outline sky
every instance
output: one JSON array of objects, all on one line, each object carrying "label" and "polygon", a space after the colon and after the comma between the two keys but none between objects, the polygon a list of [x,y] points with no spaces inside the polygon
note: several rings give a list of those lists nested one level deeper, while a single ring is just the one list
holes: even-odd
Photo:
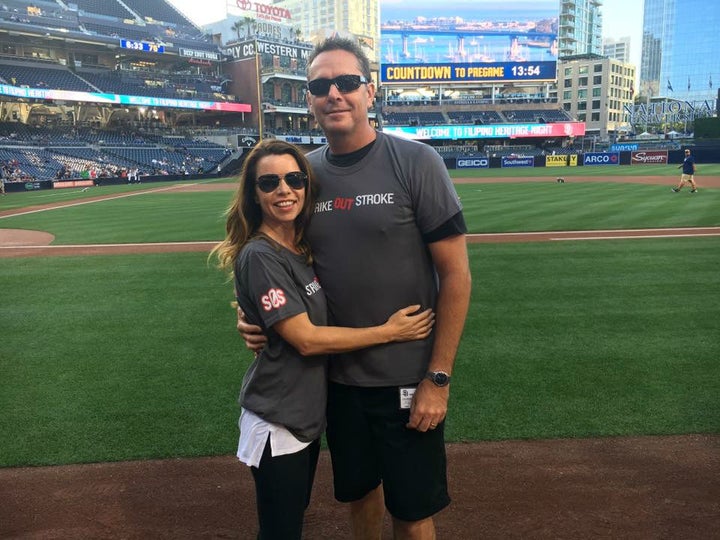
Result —
[{"label": "sky", "polygon": [[[630,50],[631,54],[631,61],[639,71],[642,42],[642,24],[644,0],[602,0],[603,26],[603,38],[620,38],[628,36],[631,38]],[[220,20],[226,15],[225,7],[228,0],[168,0],[196,23],[200,25],[206,24]],[[453,3],[460,4],[470,1],[477,6],[478,0],[457,0]],[[527,1],[513,0],[513,2],[527,4]]]},{"label": "sky", "polygon": [[602,0],[603,28],[603,38],[612,38],[616,39],[628,36],[631,38],[630,45],[630,63],[636,65],[636,70],[639,74],[642,43],[643,10],[644,0]]}]

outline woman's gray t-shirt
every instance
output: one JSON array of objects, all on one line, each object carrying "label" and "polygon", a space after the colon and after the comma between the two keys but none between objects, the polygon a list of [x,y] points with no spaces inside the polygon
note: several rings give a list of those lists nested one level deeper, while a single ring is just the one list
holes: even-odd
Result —
[{"label": "woman's gray t-shirt", "polygon": [[295,254],[263,237],[258,237],[249,242],[240,252],[235,263],[235,284],[238,302],[249,323],[259,325],[268,339],[267,345],[249,367],[244,377],[239,401],[242,406],[269,422],[283,425],[301,441],[307,442],[318,438],[324,430],[327,387],[327,355],[303,357],[272,328],[275,323],[306,311],[314,325],[327,325],[327,306],[325,297],[312,266],[306,263],[304,256]]}]

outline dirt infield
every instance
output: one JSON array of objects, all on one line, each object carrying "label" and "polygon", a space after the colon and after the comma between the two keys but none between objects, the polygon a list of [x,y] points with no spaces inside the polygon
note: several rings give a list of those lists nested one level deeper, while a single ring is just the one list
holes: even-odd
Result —
[{"label": "dirt infield", "polygon": [[[688,435],[682,436],[530,441],[506,441],[448,445],[449,475],[452,504],[436,518],[439,539],[519,538],[613,538],[720,539],[720,435]],[[231,456],[29,468],[0,468],[0,538],[45,539],[184,539],[207,538],[250,539],[256,536],[254,485],[248,469]],[[53,237],[49,233],[0,229],[0,257],[177,251],[207,251],[213,243],[133,244],[97,246],[52,246]],[[329,456],[323,450],[312,501],[306,517],[305,539],[332,539],[350,538],[345,508],[333,500]],[[567,233],[544,233],[505,235],[475,235],[469,241],[521,241],[587,237],[586,230]],[[719,228],[628,231],[594,231],[598,236],[637,235],[720,234]],[[676,179],[667,177],[622,180],[673,185]],[[227,185],[183,186],[183,189],[228,189]],[[12,212],[0,212],[0,216],[47,209],[49,205]],[[720,179],[703,178],[703,185],[720,187]],[[386,521],[384,538],[390,538],[389,525]],[[526,181],[549,181],[533,178]]]},{"label": "dirt infield", "polygon": [[[695,436],[675,437],[613,438],[583,440],[509,441],[448,445],[449,475],[452,504],[436,518],[439,539],[558,538],[717,539],[720,535],[720,436]],[[32,468],[0,469],[0,538],[47,539],[189,539],[203,538],[254,539],[256,533],[253,482],[247,468],[229,456],[221,457]],[[312,501],[307,514],[304,539],[349,539],[346,510],[332,499],[329,456],[323,450]],[[387,522],[384,538],[391,538]]]}]

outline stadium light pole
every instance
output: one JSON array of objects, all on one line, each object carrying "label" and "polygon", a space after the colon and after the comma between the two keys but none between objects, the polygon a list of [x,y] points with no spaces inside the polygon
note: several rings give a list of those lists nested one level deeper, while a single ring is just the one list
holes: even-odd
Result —
[{"label": "stadium light pole", "polygon": [[264,111],[262,107],[262,76],[260,62],[260,55],[255,46],[255,64],[256,70],[257,92],[258,99],[257,100],[257,106],[259,138],[258,142],[263,141],[264,125]]}]

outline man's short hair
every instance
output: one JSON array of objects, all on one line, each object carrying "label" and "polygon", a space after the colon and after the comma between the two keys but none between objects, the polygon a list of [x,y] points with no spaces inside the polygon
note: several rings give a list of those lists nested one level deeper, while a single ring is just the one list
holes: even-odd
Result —
[{"label": "man's short hair", "polygon": [[339,37],[330,37],[317,44],[307,60],[308,73],[313,62],[318,55],[322,53],[336,50],[340,50],[348,52],[352,54],[356,57],[361,74],[369,81],[371,81],[371,76],[370,63],[368,58],[358,43],[350,39]]}]

